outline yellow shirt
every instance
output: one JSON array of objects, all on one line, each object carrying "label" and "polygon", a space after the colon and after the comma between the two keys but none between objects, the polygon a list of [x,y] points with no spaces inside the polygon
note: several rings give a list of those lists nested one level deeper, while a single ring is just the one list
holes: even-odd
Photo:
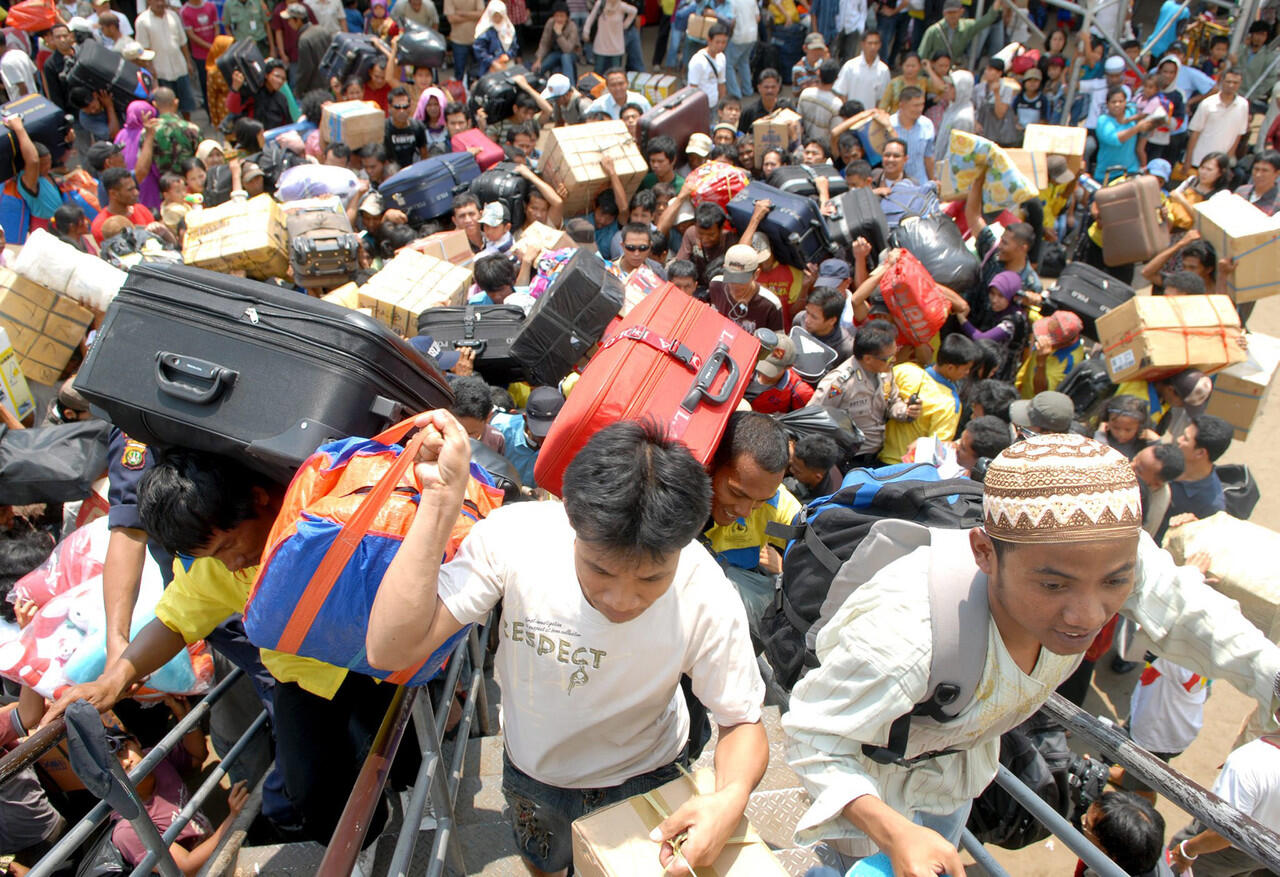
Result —
[{"label": "yellow shirt", "polygon": [[901,463],[904,454],[916,439],[931,435],[944,442],[954,439],[961,412],[961,404],[957,388],[953,383],[942,377],[931,367],[927,370],[914,363],[900,363],[893,368],[893,378],[903,399],[908,399],[914,394],[918,394],[923,413],[913,421],[899,421],[891,419],[886,423],[884,445],[878,458],[885,464]]},{"label": "yellow shirt", "polygon": [[[1084,356],[1083,341],[1079,341],[1065,349],[1048,354],[1045,359],[1047,383],[1045,390],[1057,390],[1064,379]],[[1023,399],[1032,399],[1037,392],[1034,386],[1035,363],[1038,357],[1033,354],[1024,361],[1017,375],[1016,384]]]},{"label": "yellow shirt", "polygon": [[[220,561],[210,558],[199,558],[192,561],[179,557],[174,560],[175,579],[165,590],[156,606],[155,616],[168,627],[181,635],[189,643],[202,639],[230,616],[242,613],[259,570],[257,566],[234,574]],[[344,668],[312,659],[262,648],[260,652],[263,665],[280,682],[293,682],[312,694],[331,700],[349,672]]]},{"label": "yellow shirt", "polygon": [[714,525],[704,533],[704,537],[717,557],[732,565],[745,569],[755,569],[759,564],[760,548],[768,542],[781,550],[786,548],[786,540],[766,535],[766,525],[773,520],[789,525],[803,505],[785,487],[780,486],[774,496],[758,506],[745,518],[740,518],[728,525]]},{"label": "yellow shirt", "polygon": [[1147,401],[1152,421],[1157,421],[1167,413],[1168,408],[1160,399],[1159,394],[1154,385],[1146,381],[1133,380],[1124,382],[1118,385],[1115,395],[1131,395]]}]

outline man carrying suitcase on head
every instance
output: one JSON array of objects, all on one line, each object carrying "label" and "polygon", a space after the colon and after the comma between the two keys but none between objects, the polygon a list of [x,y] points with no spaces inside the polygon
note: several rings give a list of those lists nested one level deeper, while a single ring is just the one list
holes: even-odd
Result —
[{"label": "man carrying suitcase on head", "polygon": [[563,503],[518,503],[498,509],[476,525],[450,564],[440,565],[449,530],[441,523],[456,518],[468,477],[468,439],[458,422],[439,410],[418,420],[430,433],[414,471],[423,494],[407,537],[384,577],[370,617],[366,646],[370,664],[386,669],[413,666],[466,624],[482,621],[501,600],[495,673],[504,693],[504,791],[521,855],[532,875],[564,875],[572,862],[571,823],[580,816],[675,780],[688,756],[689,715],[680,680],[685,675],[720,727],[715,756],[716,792],[693,798],[657,826],[652,839],[664,841],[656,857],[669,874],[687,874],[714,861],[740,821],[749,795],[767,767],[768,745],[760,720],[763,689],[742,610],[733,605],[731,585],[695,540],[712,500],[708,477],[686,447],[648,424],[613,423],[592,437],[564,471]]}]

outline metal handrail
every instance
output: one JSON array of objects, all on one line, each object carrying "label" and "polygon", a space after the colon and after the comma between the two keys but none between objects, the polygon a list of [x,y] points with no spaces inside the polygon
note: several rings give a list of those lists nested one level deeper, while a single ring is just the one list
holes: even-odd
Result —
[{"label": "metal handrail", "polygon": [[[128,775],[129,781],[135,785],[149,775],[190,730],[208,714],[212,707],[241,675],[242,671],[237,667],[229,673],[161,739]],[[89,813],[67,831],[29,871],[29,877],[51,877],[93,833],[108,817],[112,811],[110,805],[100,801]],[[197,806],[205,799],[193,799]],[[246,734],[252,733],[257,722]],[[246,738],[243,734],[237,745]]]}]

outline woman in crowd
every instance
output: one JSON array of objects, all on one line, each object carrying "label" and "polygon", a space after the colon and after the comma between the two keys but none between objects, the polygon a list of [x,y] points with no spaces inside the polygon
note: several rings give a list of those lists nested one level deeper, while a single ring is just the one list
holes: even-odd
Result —
[{"label": "woman in crowd", "polygon": [[965,70],[953,69],[947,78],[947,85],[942,101],[944,108],[940,118],[936,123],[936,131],[934,157],[936,163],[945,160],[949,152],[951,131],[973,132],[976,121],[972,98],[974,83],[973,73]]},{"label": "woman in crowd", "polygon": [[413,117],[425,123],[427,134],[427,145],[430,153],[449,152],[449,133],[446,123],[445,108],[448,104],[448,99],[442,89],[433,86],[425,89],[418,100]]},{"label": "woman in crowd", "polygon": [[512,63],[519,60],[520,48],[515,27],[508,16],[506,4],[500,0],[491,0],[482,14],[476,28],[472,52],[481,74],[503,70]]},{"label": "woman in crowd", "polygon": [[214,39],[205,62],[206,68],[206,99],[211,125],[218,127],[226,115],[226,99],[230,88],[215,62],[234,44],[234,39],[228,35],[220,35]]},{"label": "woman in crowd", "polygon": [[124,126],[117,135],[114,142],[122,148],[121,154],[126,167],[133,171],[139,187],[139,202],[149,209],[158,210],[162,200],[159,184],[159,171],[152,162],[156,113],[155,109],[148,101],[136,100],[128,104]]},{"label": "woman in crowd", "polygon": [[924,74],[921,60],[915,52],[908,52],[902,57],[901,64],[902,74],[891,79],[879,103],[880,108],[892,113],[897,111],[902,88],[913,86],[921,89],[927,96],[936,95],[939,91],[933,84],[931,79]]}]

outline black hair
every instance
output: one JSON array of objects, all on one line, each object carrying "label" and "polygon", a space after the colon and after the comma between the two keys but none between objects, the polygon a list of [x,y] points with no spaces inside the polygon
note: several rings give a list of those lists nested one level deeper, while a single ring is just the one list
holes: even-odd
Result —
[{"label": "black hair", "polygon": [[1121,48],[1125,50],[1136,48],[1140,49],[1142,45],[1141,41],[1134,39],[1127,39],[1121,42]]},{"label": "black hair", "polygon": [[517,273],[514,265],[506,255],[494,254],[477,260],[474,264],[474,280],[478,287],[486,293],[496,291],[508,286],[514,286],[517,279]]},{"label": "black hair", "polygon": [[824,319],[838,318],[843,311],[846,300],[846,294],[841,290],[834,287],[816,287],[810,291],[805,304],[814,304],[821,309]]},{"label": "black hair", "polygon": [[381,254],[384,259],[392,259],[396,252],[419,238],[418,232],[407,224],[400,222],[384,222],[380,227],[378,233]]},{"label": "black hair", "polygon": [[515,94],[514,106],[527,109],[537,109],[539,105],[535,97],[527,92],[520,90]]},{"label": "black hair", "polygon": [[467,115],[466,107],[462,103],[455,101],[449,101],[443,109],[442,117],[446,117],[450,115],[461,114]]},{"label": "black hair", "polygon": [[181,174],[170,171],[161,174],[159,182],[159,187],[162,194],[168,190],[172,186],[176,183],[185,183],[185,179]]},{"label": "black hair", "polygon": [[686,547],[704,527],[711,505],[711,483],[705,471],[683,443],[666,435],[663,429],[654,422],[624,421],[607,426],[595,434],[571,461],[564,474],[562,492],[565,512],[577,537],[587,543],[630,558],[662,559]]},{"label": "black hair", "polygon": [[342,89],[345,93],[346,89],[354,85],[363,88],[365,85],[365,78],[354,74],[346,77],[342,83]]},{"label": "black hair", "polygon": [[207,171],[207,168],[203,161],[197,157],[192,156],[183,160],[179,166],[179,172],[184,176],[194,169],[198,169]]},{"label": "black hair", "polygon": [[1164,820],[1151,802],[1133,793],[1120,791],[1103,792],[1097,802],[1102,814],[1092,824],[1092,831],[1100,847],[1125,874],[1144,874],[1156,868],[1162,855],[1165,826]]},{"label": "black hair", "polygon": [[[855,144],[862,148],[862,143],[856,131],[845,131],[840,134],[837,140],[837,147],[842,153],[852,148]],[[865,155],[865,147],[863,151]]]},{"label": "black hair", "polygon": [[1164,280],[1164,286],[1167,290],[1171,288],[1188,295],[1202,295],[1208,292],[1204,281],[1199,274],[1186,270],[1171,272]]},{"label": "black hair", "polygon": [[620,240],[625,240],[626,235],[630,234],[645,235],[650,235],[650,225],[640,222],[629,222],[621,228],[621,233]]},{"label": "black hair", "polygon": [[509,412],[515,410],[516,406],[513,398],[508,390],[503,387],[490,385],[489,389],[490,397],[494,408]]},{"label": "black hair", "polygon": [[1230,169],[1231,159],[1225,152],[1217,151],[1205,155],[1201,158],[1200,165],[1211,159],[1215,161],[1220,170],[1218,179],[1214,182],[1212,194],[1230,187],[1231,177]]},{"label": "black hair", "polygon": [[1219,417],[1208,414],[1200,414],[1192,417],[1192,422],[1196,429],[1195,447],[1206,450],[1211,462],[1218,460],[1228,450],[1233,437],[1234,429],[1230,423]]},{"label": "black hair", "polygon": [[9,602],[8,597],[17,581],[40,566],[49,556],[54,547],[54,536],[41,529],[15,528],[0,538],[0,618],[11,623],[16,621],[13,605]]},{"label": "black hair", "polygon": [[772,153],[778,156],[780,166],[788,166],[791,162],[790,155],[784,150],[772,148],[765,151],[761,156],[762,162],[765,157]]},{"label": "black hair", "polygon": [[1211,277],[1216,277],[1216,254],[1212,245],[1201,238],[1188,244],[1182,250],[1183,261],[1190,255],[1195,258],[1208,269]]},{"label": "black hair", "polygon": [[623,75],[625,79],[626,73],[625,68],[620,66],[614,66],[606,70],[603,75],[606,82],[609,76],[617,74]]},{"label": "black hair", "polygon": [[479,375],[469,375],[456,377],[451,383],[454,399],[451,411],[455,416],[475,418],[481,420],[486,420],[494,408],[489,385]]},{"label": "black hair", "polygon": [[101,181],[104,188],[108,193],[118,188],[122,182],[133,177],[132,171],[127,168],[119,167],[113,167],[103,170],[101,177]]},{"label": "black hair", "polygon": [[972,403],[981,406],[984,416],[993,416],[1008,424],[1010,420],[1009,410],[1012,403],[1019,398],[1018,391],[1012,384],[992,379],[987,379],[977,382],[974,386]]},{"label": "black hair", "polygon": [[1254,165],[1261,162],[1271,165],[1273,169],[1280,170],[1280,151],[1273,149],[1266,149],[1257,154],[1254,160]]},{"label": "black hair", "polygon": [[739,151],[735,143],[714,145],[708,155],[708,160],[726,159],[729,163],[736,165],[740,163],[740,156]]},{"label": "black hair", "polygon": [[232,131],[232,138],[239,149],[248,152],[257,151],[259,147],[259,138],[265,131],[264,125],[255,119],[243,116],[236,121]]},{"label": "black hair", "polygon": [[737,411],[730,416],[725,432],[717,449],[713,469],[730,463],[743,455],[748,455],[764,472],[777,473],[785,472],[790,459],[789,439],[783,427],[770,415],[752,411]]},{"label": "black hair", "polygon": [[569,13],[569,8],[567,2],[564,0],[557,0],[552,6],[551,11],[553,15],[559,12]]},{"label": "black hair", "polygon": [[897,329],[893,324],[885,320],[871,320],[859,328],[855,335],[853,351],[855,358],[876,354],[896,341],[897,335]]},{"label": "black hair", "polygon": [[1159,442],[1152,445],[1153,453],[1161,466],[1160,477],[1164,482],[1171,482],[1176,480],[1185,472],[1185,457],[1181,449],[1174,443]]},{"label": "black hair", "polygon": [[717,21],[717,23],[711,26],[707,32],[708,43],[717,36],[729,37],[729,28],[725,25]]},{"label": "black hair", "polygon": [[656,229],[650,229],[650,246],[649,257],[660,264],[664,261],[669,252],[669,243],[666,235],[658,232]]},{"label": "black hair", "polygon": [[333,100],[332,94],[326,89],[318,89],[309,90],[302,96],[299,105],[303,116],[314,125],[319,126],[323,112],[323,104]]},{"label": "black hair", "polygon": [[351,149],[345,143],[337,142],[331,142],[325,148],[326,154],[331,154],[335,157],[344,161],[348,160],[351,155]]},{"label": "black hair", "polygon": [[840,64],[833,59],[828,58],[820,63],[817,70],[819,81],[823,84],[829,85],[834,84],[838,77],[840,69]]},{"label": "black hair", "polygon": [[1119,86],[1108,88],[1106,95],[1107,102],[1109,102],[1111,98],[1117,94],[1126,95],[1125,89]]},{"label": "black hair", "polygon": [[[1222,34],[1211,37],[1210,46],[1211,50],[1214,46],[1221,45],[1230,45],[1230,38],[1229,36]],[[1223,72],[1233,72],[1240,76],[1240,71],[1235,69],[1234,69]]]},{"label": "black hair", "polygon": [[696,227],[705,229],[721,227],[725,220],[725,214],[723,209],[717,204],[706,200],[695,208],[694,216]]},{"label": "black hair", "polygon": [[795,442],[794,455],[807,466],[815,470],[828,471],[838,463],[842,455],[840,447],[834,439],[827,435],[812,433],[801,437]]},{"label": "black hair", "polygon": [[978,347],[973,341],[962,334],[954,333],[943,339],[937,354],[937,361],[939,365],[961,365],[973,363],[978,358]]},{"label": "black hair", "polygon": [[388,101],[389,103],[391,98],[400,97],[409,97],[409,91],[402,85],[398,85],[392,89],[388,94]]},{"label": "black hair", "polygon": [[904,103],[909,100],[916,98],[923,98],[924,94],[923,90],[915,86],[906,86],[901,91],[899,95],[899,104]]},{"label": "black hair", "polygon": [[685,259],[673,260],[666,268],[669,281],[676,278],[697,278],[697,269],[695,265],[692,261]]},{"label": "black hair", "polygon": [[235,460],[201,451],[173,449],[157,455],[156,464],[144,474],[138,485],[137,506],[144,529],[170,553],[190,555],[209,546],[217,530],[229,530],[258,515],[253,488],[258,487],[270,492],[278,489],[267,477],[248,468]]},{"label": "black hair", "polygon": [[782,78],[778,70],[774,68],[765,68],[760,71],[755,80],[756,85],[767,79],[773,79],[777,81],[781,84]]},{"label": "black hair", "polygon": [[970,441],[975,454],[979,457],[994,458],[1013,443],[1012,433],[1008,422],[996,416],[983,413],[983,416],[972,419],[965,428],[964,433],[970,435]]},{"label": "black hair", "polygon": [[866,109],[863,103],[855,99],[851,99],[846,101],[841,105],[837,115],[842,118],[847,119],[862,112]]},{"label": "black hair", "polygon": [[73,226],[85,219],[85,211],[76,204],[62,204],[53,212],[52,223],[56,231],[64,235],[70,233]]},{"label": "black hair", "polygon": [[865,178],[869,178],[873,172],[870,163],[862,158],[849,163],[845,170],[846,177],[855,175]]},{"label": "black hair", "polygon": [[975,379],[985,379],[991,377],[1002,364],[1004,357],[1004,349],[1002,345],[992,339],[976,339],[974,343],[976,348],[976,357],[973,362],[973,368],[971,373]]},{"label": "black hair", "polygon": [[645,111],[641,105],[635,102],[629,102],[619,109],[619,116],[628,109],[632,109],[642,115]]},{"label": "black hair", "polygon": [[1013,222],[1007,226],[1006,231],[1012,235],[1018,242],[1029,247],[1035,242],[1036,238],[1035,230],[1031,224],[1026,222]]},{"label": "black hair", "polygon": [[633,210],[638,208],[652,212],[657,210],[657,197],[652,190],[638,190],[632,197],[630,201],[630,209]]},{"label": "black hair", "polygon": [[1129,394],[1121,394],[1113,397],[1106,405],[1106,418],[1117,417],[1128,417],[1138,422],[1140,428],[1148,424],[1150,411],[1147,401],[1137,396]]},{"label": "black hair", "polygon": [[1261,20],[1257,20],[1250,25],[1247,32],[1251,34],[1257,32],[1261,32],[1266,33],[1270,37],[1271,30],[1270,25],[1266,22]]},{"label": "black hair", "polygon": [[665,135],[659,135],[648,140],[645,147],[645,156],[646,160],[651,156],[655,154],[662,154],[666,156],[668,160],[674,162],[677,154],[677,145],[675,141],[672,137]]},{"label": "black hair", "polygon": [[594,203],[595,208],[599,209],[607,214],[615,217],[620,215],[619,206],[617,202],[616,196],[611,189],[605,189],[596,196]]},{"label": "black hair", "polygon": [[989,57],[986,62],[986,67],[996,69],[1002,73],[1004,73],[1006,69],[1006,65],[1002,59],[994,57]]},{"label": "black hair", "polygon": [[815,138],[810,138],[802,144],[806,148],[812,145],[817,146],[821,151],[824,158],[829,158],[829,144],[825,143],[819,139]]},{"label": "black hair", "polygon": [[462,207],[469,205],[474,205],[477,209],[481,208],[480,200],[474,195],[469,192],[464,192],[454,196],[451,206],[451,212],[455,212]]},{"label": "black hair", "polygon": [[893,137],[886,139],[884,146],[886,148],[893,143],[901,146],[905,157],[910,155],[909,147],[905,140],[897,137]]},{"label": "black hair", "polygon": [[361,158],[372,158],[384,164],[387,160],[387,156],[384,142],[381,141],[367,144],[356,151]]}]

